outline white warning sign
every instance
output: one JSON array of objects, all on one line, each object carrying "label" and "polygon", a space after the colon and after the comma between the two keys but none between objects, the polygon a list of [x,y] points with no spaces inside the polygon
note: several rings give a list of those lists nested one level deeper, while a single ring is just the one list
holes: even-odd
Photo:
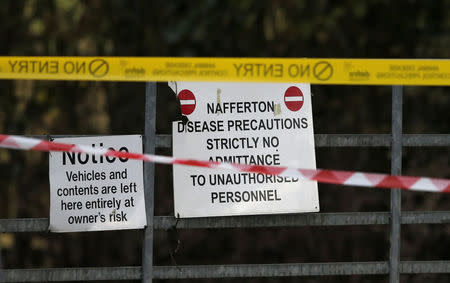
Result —
[{"label": "white warning sign", "polygon": [[[50,230],[54,232],[92,231],[106,230],[137,229],[146,227],[146,219],[143,180],[143,161],[81,153],[69,153],[51,152],[49,160],[50,195]],[[127,135],[125,136],[109,136],[66,138],[56,138],[57,142],[85,145],[126,152],[142,153],[142,135]]]},{"label": "white warning sign", "polygon": [[[181,158],[260,165],[287,166],[316,169],[310,84],[238,83],[210,83],[178,82],[169,84],[180,100],[182,112],[190,120],[184,123],[181,121],[173,122],[173,155],[177,158]],[[317,182],[303,181],[296,178],[266,175],[254,173],[236,172],[174,165],[174,200],[175,216],[184,217],[197,217],[310,212],[319,212]]]}]

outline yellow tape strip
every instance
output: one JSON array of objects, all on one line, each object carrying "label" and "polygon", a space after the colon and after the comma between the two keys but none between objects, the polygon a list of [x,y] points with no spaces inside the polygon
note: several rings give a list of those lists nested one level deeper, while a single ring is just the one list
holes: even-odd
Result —
[{"label": "yellow tape strip", "polygon": [[197,58],[175,57],[29,57],[0,57],[0,79],[72,80],[119,81],[231,81],[238,82],[242,81],[253,82],[303,82],[315,84],[386,85],[423,85],[450,86],[450,60],[416,59],[332,59],[320,58],[312,59],[260,58]]}]

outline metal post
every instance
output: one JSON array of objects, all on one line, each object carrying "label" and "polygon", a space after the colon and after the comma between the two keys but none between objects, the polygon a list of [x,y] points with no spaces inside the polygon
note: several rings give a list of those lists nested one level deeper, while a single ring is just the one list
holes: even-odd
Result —
[{"label": "metal post", "polygon": [[[390,204],[391,216],[390,247],[389,262],[390,270],[390,283],[398,283],[400,278],[399,275],[400,251],[401,207],[401,192],[399,189],[391,190],[391,200]],[[403,102],[402,100],[403,86],[392,86],[392,138],[391,161],[391,175],[397,175],[401,174],[402,166],[402,106]]]},{"label": "metal post", "polygon": [[[154,213],[154,177],[155,167],[154,163],[144,162],[144,187],[146,210],[147,226],[145,229],[142,256],[142,283],[151,283],[153,276],[153,231],[154,225],[153,221]],[[144,140],[144,153],[154,154],[156,145],[156,82],[147,82],[146,85],[145,119]]]},{"label": "metal post", "polygon": [[0,282],[4,282],[3,275],[2,259],[1,246],[0,247]]}]

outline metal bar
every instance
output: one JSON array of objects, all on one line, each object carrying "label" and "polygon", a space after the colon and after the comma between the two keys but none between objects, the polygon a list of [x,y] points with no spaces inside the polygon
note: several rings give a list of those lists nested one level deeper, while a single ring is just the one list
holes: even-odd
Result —
[{"label": "metal bar", "polygon": [[0,282],[4,282],[3,266],[2,263],[2,255],[1,244],[0,247]]},{"label": "metal bar", "polygon": [[[144,231],[143,247],[142,252],[142,268],[143,272],[142,281],[144,283],[151,283],[153,275],[153,232],[154,222],[153,224],[154,216],[154,181],[155,163],[144,162],[144,181],[145,203],[146,210],[147,226]],[[151,154],[155,154],[156,136],[156,82],[147,82],[146,85],[145,120],[144,139],[144,152]]]},{"label": "metal bar", "polygon": [[407,261],[403,262],[400,262],[400,272],[403,274],[417,274],[424,273],[422,274],[429,273],[427,274],[434,273],[450,273],[450,261]]},{"label": "metal bar", "polygon": [[391,144],[391,136],[388,134],[315,134],[315,146],[318,147],[389,147]]},{"label": "metal bar", "polygon": [[247,228],[270,227],[287,227],[310,226],[331,226],[354,225],[385,225],[389,223],[389,212],[367,212],[361,213],[326,213],[304,214],[272,215],[265,215],[230,217],[214,217],[200,218],[180,219],[177,223],[177,219],[172,216],[159,216],[155,217],[155,229],[162,229],[167,230],[175,225],[179,229],[219,228]]},{"label": "metal bar", "polygon": [[0,232],[12,233],[19,232],[44,232],[48,231],[49,222],[49,218],[24,218],[22,219],[0,219]]},{"label": "metal bar", "polygon": [[[350,212],[348,213],[325,213],[281,215],[249,216],[229,217],[211,217],[201,218],[181,219],[177,220],[174,216],[155,216],[154,225],[156,230],[168,230],[176,224],[178,229],[194,229],[217,228],[250,228],[273,227],[290,227],[313,226],[341,226],[364,225],[385,225],[390,224],[390,218],[391,214],[388,212]],[[402,212],[401,219],[401,224],[446,224],[450,223],[450,211],[437,211],[435,212]]]},{"label": "metal bar", "polygon": [[160,134],[156,136],[156,147],[159,148],[171,148],[172,146],[172,135],[166,135]]},{"label": "metal bar", "polygon": [[[391,190],[391,200],[390,204],[391,220],[390,242],[389,265],[390,270],[389,277],[390,283],[398,283],[400,279],[399,274],[400,251],[401,205],[401,190]],[[402,86],[392,86],[392,139],[391,162],[391,175],[400,175],[402,167],[402,90]]]},{"label": "metal bar", "polygon": [[[184,266],[153,266],[154,279],[183,279],[206,278],[257,277],[313,276],[365,275],[382,274],[389,274],[389,262],[336,262],[334,263],[306,263],[284,264],[232,265]],[[142,274],[140,267],[109,267],[105,268],[62,268],[40,269],[10,269],[4,270],[5,277],[3,282],[37,282],[70,281],[109,280],[137,280],[141,278]],[[407,261],[399,263],[400,273],[405,274],[436,273],[450,273],[450,261]]]},{"label": "metal bar", "polygon": [[417,147],[428,146],[426,147],[450,146],[450,135],[444,134],[404,134],[402,140],[403,146],[410,147]]},{"label": "metal bar", "polygon": [[388,274],[388,262],[346,262],[344,263],[306,263],[284,264],[266,264],[244,265],[233,265],[181,266],[155,266],[155,279],[188,279],[211,278],[234,278],[249,277],[253,278],[262,277],[276,277],[299,276],[316,276],[345,275],[376,274]]},{"label": "metal bar", "polygon": [[82,281],[105,280],[139,280],[142,276],[141,267],[100,267],[98,268],[60,268],[38,269],[8,269],[4,270],[4,281],[0,281],[1,282],[44,282],[67,281]]},{"label": "metal bar", "polygon": [[450,211],[419,211],[415,212],[407,211],[409,212],[402,211],[401,218],[401,224],[450,224]]},{"label": "metal bar", "polygon": [[[340,226],[363,225],[385,225],[390,224],[390,212],[349,212],[347,213],[327,213],[280,215],[254,216],[224,217],[212,217],[200,218],[180,219],[177,224],[177,228],[182,229],[225,228],[248,228],[271,227],[289,227],[312,226]],[[46,232],[48,227],[48,218],[26,218],[24,219],[0,219],[0,233],[35,232]],[[450,211],[410,211],[401,213],[401,224],[450,224]],[[176,219],[172,216],[154,216],[154,230],[167,230],[175,225]]]}]

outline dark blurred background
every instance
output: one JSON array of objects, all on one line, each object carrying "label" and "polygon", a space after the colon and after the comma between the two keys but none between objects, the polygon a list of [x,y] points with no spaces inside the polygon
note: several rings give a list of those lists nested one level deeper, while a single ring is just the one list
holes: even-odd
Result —
[{"label": "dark blurred background", "polygon": [[[53,56],[143,56],[288,57],[409,58],[450,58],[450,1],[360,1],[356,0],[338,1],[264,1],[258,0],[236,1],[98,1],[43,1],[0,1],[0,55]],[[15,81],[1,80],[0,85],[0,132],[8,134],[143,134],[145,83],[36,81]],[[177,233],[182,245],[175,257],[177,264],[240,264],[351,261],[381,261],[389,259],[389,225],[375,226],[359,226],[246,229],[219,229],[182,230]],[[54,234],[46,233],[0,234],[3,268],[136,266],[141,264],[142,230],[105,232]],[[315,133],[374,133],[389,134],[391,118],[391,86],[320,86],[312,85]],[[0,150],[0,218],[49,217],[48,155],[41,153],[29,153]],[[449,87],[404,87],[404,134],[449,134]],[[437,225],[403,225],[401,237],[401,260],[450,260],[450,224]],[[389,191],[319,184],[321,212],[368,211],[389,211]],[[317,167],[390,173],[390,150],[383,148],[317,148]],[[450,178],[449,147],[439,148],[408,148],[403,151],[403,174]],[[158,83],[157,116],[157,134],[170,134],[171,122],[180,118],[177,104],[166,83]],[[156,184],[155,215],[173,215],[172,172],[169,166],[157,166]],[[406,192],[402,194],[402,209],[407,210],[450,210],[450,196],[441,194]],[[388,282],[388,276],[344,276],[267,279],[226,279],[221,282]],[[169,251],[175,247],[168,231],[155,231],[155,265],[174,265]],[[450,275],[401,275],[402,282],[450,282]],[[209,282],[214,280],[186,280],[177,282]],[[160,154],[171,155],[171,150],[159,150]]]}]

